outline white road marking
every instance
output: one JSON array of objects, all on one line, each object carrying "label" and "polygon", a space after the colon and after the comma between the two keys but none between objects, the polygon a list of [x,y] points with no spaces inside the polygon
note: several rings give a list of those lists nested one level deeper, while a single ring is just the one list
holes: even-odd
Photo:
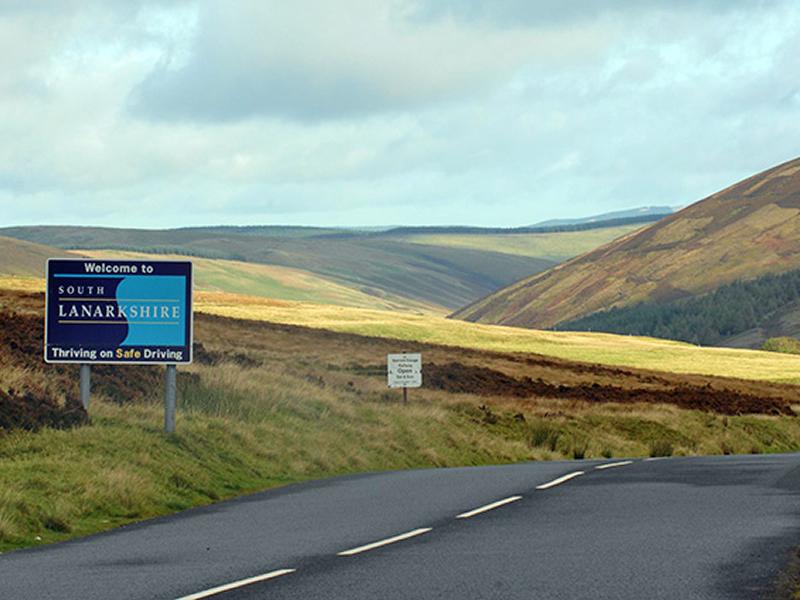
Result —
[{"label": "white road marking", "polygon": [[565,475],[554,480],[536,487],[537,490],[545,490],[561,484],[566,482],[576,477],[583,475],[585,473],[582,471],[576,471]]},{"label": "white road marking", "polygon": [[648,461],[652,461],[665,460],[671,457],[664,456],[660,456],[658,457],[652,457],[646,458],[643,460]]},{"label": "white road marking", "polygon": [[518,495],[516,496],[512,496],[486,505],[458,515],[456,518],[461,519],[466,519],[513,502],[519,500],[523,497]]},{"label": "white road marking", "polygon": [[344,551],[338,553],[338,556],[350,556],[374,549],[411,538],[417,536],[430,532],[433,528],[422,528],[379,541]]},{"label": "white road marking", "polygon": [[624,461],[612,463],[602,464],[595,467],[596,470],[601,470],[618,467],[624,466],[628,465],[633,464],[633,461],[629,460],[628,461]]},{"label": "white road marking", "polygon": [[200,600],[232,590],[265,581],[296,572],[296,569],[281,569],[257,576],[241,580],[186,596],[180,598],[177,600]]}]

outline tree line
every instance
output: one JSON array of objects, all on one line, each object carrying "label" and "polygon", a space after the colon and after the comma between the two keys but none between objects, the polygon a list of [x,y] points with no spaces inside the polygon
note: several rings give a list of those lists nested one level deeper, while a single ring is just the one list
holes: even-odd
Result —
[{"label": "tree line", "polygon": [[578,319],[558,324],[554,329],[570,331],[592,331],[647,336],[677,340],[703,345],[714,345],[726,338],[766,324],[776,313],[790,304],[800,300],[800,269],[777,275],[766,275],[749,281],[738,281],[722,286],[707,294],[668,302],[648,301],[629,306],[594,313]]}]

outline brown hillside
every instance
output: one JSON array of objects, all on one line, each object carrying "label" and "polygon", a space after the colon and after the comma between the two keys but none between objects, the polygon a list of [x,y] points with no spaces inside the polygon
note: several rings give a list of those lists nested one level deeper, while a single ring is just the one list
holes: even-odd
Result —
[{"label": "brown hillside", "polygon": [[795,159],[740,182],[654,224],[545,272],[520,281],[457,312],[452,317],[477,322],[541,328],[615,306],[621,306],[644,300],[668,300],[708,291],[731,281],[800,268],[800,159]]},{"label": "brown hillside", "polygon": [[0,236],[0,274],[7,275],[42,278],[45,276],[46,260],[51,257],[59,257],[73,254],[63,250],[25,241]]}]

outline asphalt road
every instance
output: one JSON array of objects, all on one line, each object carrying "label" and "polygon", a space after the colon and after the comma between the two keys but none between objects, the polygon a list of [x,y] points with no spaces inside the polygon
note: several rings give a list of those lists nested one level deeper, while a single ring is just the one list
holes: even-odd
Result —
[{"label": "asphalt road", "polygon": [[[291,486],[74,541],[0,556],[0,599],[223,599],[415,599],[434,598],[509,599],[706,599],[769,598],[792,549],[800,545],[800,454],[623,461],[580,461],[399,472],[340,478]],[[231,588],[214,594],[213,589],[226,584]]]}]

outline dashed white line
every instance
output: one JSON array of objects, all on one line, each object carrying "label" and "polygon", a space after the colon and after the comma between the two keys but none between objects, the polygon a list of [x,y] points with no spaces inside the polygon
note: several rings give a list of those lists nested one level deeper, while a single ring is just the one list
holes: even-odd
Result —
[{"label": "dashed white line", "polygon": [[663,456],[659,456],[657,457],[649,457],[644,459],[644,461],[654,461],[665,460],[671,457]]},{"label": "dashed white line", "polygon": [[620,467],[628,465],[633,464],[633,461],[629,460],[625,461],[621,461],[619,462],[602,464],[595,467],[596,470],[602,470],[611,468]]},{"label": "dashed white line", "polygon": [[409,532],[392,537],[348,550],[340,552],[336,555],[341,556],[350,556],[388,545],[394,543],[398,542],[430,532],[433,528],[420,528]]},{"label": "dashed white line", "polygon": [[193,594],[179,598],[178,600],[200,600],[211,597],[218,594],[275,578],[296,572],[296,569],[281,569],[257,576],[241,580],[213,588]]},{"label": "dashed white line", "polygon": [[519,500],[523,497],[518,495],[517,496],[513,496],[494,502],[461,514],[457,515],[457,519],[466,519],[491,510]]},{"label": "dashed white line", "polygon": [[537,490],[545,490],[561,484],[566,482],[576,477],[583,475],[585,473],[582,471],[575,471],[567,474],[554,480],[536,487]]}]

